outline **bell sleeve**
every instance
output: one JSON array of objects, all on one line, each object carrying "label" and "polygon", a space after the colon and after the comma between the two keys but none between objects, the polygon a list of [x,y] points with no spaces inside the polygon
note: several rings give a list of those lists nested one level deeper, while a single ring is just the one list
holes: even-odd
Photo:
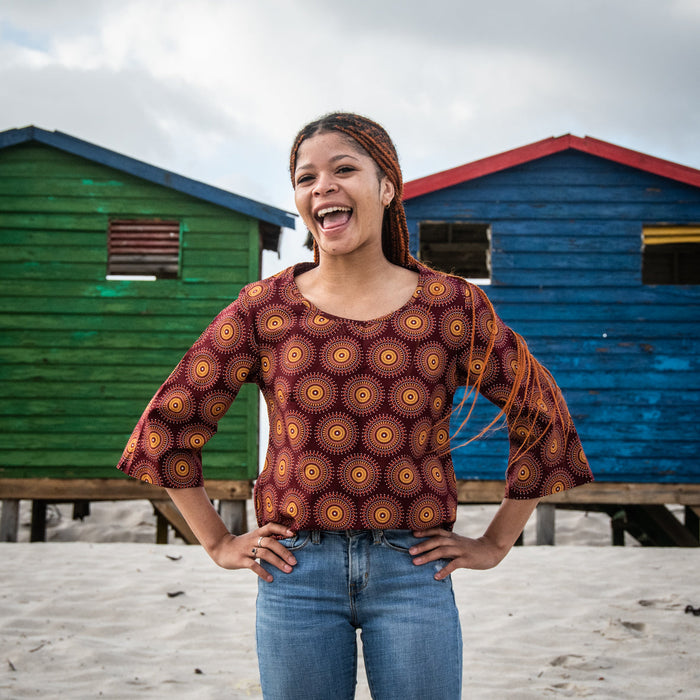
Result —
[{"label": "bell sleeve", "polygon": [[530,352],[523,338],[503,323],[483,291],[474,285],[470,285],[466,296],[472,300],[470,338],[460,357],[461,380],[467,385],[466,395],[475,400],[478,392],[501,409],[499,417],[482,431],[480,436],[501,417],[505,416],[509,439],[509,455],[506,473],[506,499],[529,499],[542,497],[593,481],[593,477],[578,434],[561,391],[551,374]]},{"label": "bell sleeve", "polygon": [[243,383],[257,381],[259,359],[251,315],[246,311],[242,292],[238,299],[220,313],[188,351],[148,404],[129,439],[117,468],[134,478],[169,488],[189,488],[203,485],[201,450],[216,432],[218,422],[227,412]]}]

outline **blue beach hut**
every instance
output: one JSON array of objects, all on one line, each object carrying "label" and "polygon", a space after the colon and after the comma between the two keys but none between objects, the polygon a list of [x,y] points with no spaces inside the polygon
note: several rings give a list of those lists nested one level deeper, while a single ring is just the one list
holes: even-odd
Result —
[{"label": "blue beach hut", "polygon": [[[567,135],[551,138],[406,183],[404,197],[413,253],[436,266],[487,285],[486,290],[502,318],[526,338],[532,351],[553,373],[564,392],[598,482],[553,499],[558,502],[602,506],[613,516],[624,510],[624,519],[645,522],[646,532],[655,531],[657,544],[680,523],[664,504],[686,505],[682,541],[689,529],[697,545],[700,504],[700,361],[697,354],[700,324],[700,171],[589,137]],[[499,430],[454,452],[462,501],[498,500],[507,452],[505,430]],[[470,434],[496,414],[486,401],[470,424]]]}]

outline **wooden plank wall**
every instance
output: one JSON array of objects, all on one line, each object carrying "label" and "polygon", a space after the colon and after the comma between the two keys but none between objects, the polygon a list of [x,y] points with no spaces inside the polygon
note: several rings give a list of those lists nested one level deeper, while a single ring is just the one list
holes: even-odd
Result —
[{"label": "wooden plank wall", "polygon": [[[213,317],[236,296],[243,285],[259,276],[258,221],[44,145],[27,144],[0,150],[0,433],[2,437],[1,477],[111,478],[118,475],[114,467],[135,423],[153,393]],[[181,223],[181,279],[149,281],[106,281],[107,225],[110,217],[179,219]],[[246,385],[206,449],[206,475],[212,479],[248,479],[257,475],[257,388]]]},{"label": "wooden plank wall", "polygon": [[[700,358],[700,287],[644,286],[641,281],[641,240],[643,223],[700,223],[700,189],[570,150],[405,202],[413,240],[418,234],[418,222],[425,219],[484,222],[492,225],[493,284],[485,289],[503,319],[526,338],[532,351],[552,371],[563,390],[597,479],[630,482],[700,482]],[[508,451],[504,430],[454,452],[457,478],[502,478]],[[465,439],[495,413],[484,401]]]}]

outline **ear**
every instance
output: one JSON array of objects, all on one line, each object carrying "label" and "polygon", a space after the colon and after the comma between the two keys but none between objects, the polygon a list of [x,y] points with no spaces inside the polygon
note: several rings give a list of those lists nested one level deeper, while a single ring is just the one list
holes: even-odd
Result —
[{"label": "ear", "polygon": [[393,184],[386,175],[382,180],[381,193],[381,202],[384,207],[388,207],[395,195],[395,189]]}]

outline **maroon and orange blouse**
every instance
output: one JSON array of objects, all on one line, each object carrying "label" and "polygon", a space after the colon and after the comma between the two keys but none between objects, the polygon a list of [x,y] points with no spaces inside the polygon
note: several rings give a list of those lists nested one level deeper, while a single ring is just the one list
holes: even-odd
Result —
[{"label": "maroon and orange blouse", "polygon": [[136,478],[171,488],[203,486],[201,449],[212,436],[244,381],[257,383],[265,399],[270,419],[270,436],[265,464],[254,489],[258,525],[275,521],[295,529],[422,529],[435,526],[451,527],[456,517],[456,481],[450,454],[449,425],[455,389],[464,385],[506,410],[510,444],[505,496],[520,499],[539,497],[593,480],[578,436],[562,396],[551,376],[530,354],[521,338],[501,322],[481,289],[463,280],[419,266],[419,282],[411,300],[393,313],[372,321],[354,321],[323,313],[301,295],[294,277],[313,265],[305,262],[244,288],[236,301],[221,312],[187,353],[150,402],[131,436],[117,468]]}]

